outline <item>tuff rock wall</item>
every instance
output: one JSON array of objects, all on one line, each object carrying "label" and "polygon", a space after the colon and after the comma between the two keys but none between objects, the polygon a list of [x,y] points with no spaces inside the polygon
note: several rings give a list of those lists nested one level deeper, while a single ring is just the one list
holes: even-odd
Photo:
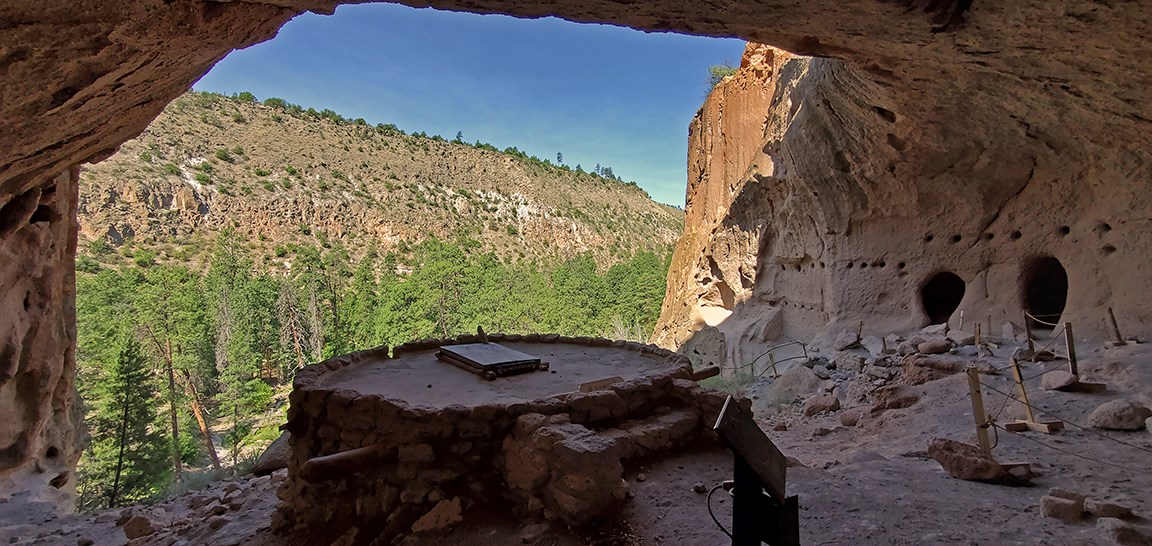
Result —
[{"label": "tuff rock wall", "polygon": [[[1023,325],[1021,310],[1045,307],[1029,297],[1030,286],[1056,299],[1060,289],[1041,289],[1045,257],[1057,259],[1066,273],[1068,286],[1061,320],[1073,321],[1078,338],[1110,339],[1106,308],[1113,307],[1126,337],[1152,334],[1152,299],[1143,293],[1152,276],[1146,260],[1152,245],[1149,189],[1152,183],[1148,152],[1140,148],[1150,124],[1140,111],[1116,117],[1117,101],[1088,100],[1086,88],[1100,88],[1074,69],[1040,78],[1021,78],[969,69],[983,64],[962,49],[930,79],[882,75],[840,60],[794,56],[764,45],[748,44],[740,70],[715,88],[690,125],[686,228],[674,256],[656,342],[677,348],[687,342],[721,344],[710,352],[730,361],[747,360],[735,346],[784,338],[825,341],[864,322],[864,335],[912,329],[943,320],[930,316],[935,295],[926,283],[941,272],[955,273],[965,284],[948,321],[956,328],[963,310],[969,332],[976,320],[997,335]],[[1148,108],[1148,92],[1127,87],[1148,76],[1135,72],[1113,89],[1120,104]]]},{"label": "tuff rock wall", "polygon": [[[1031,251],[1046,250],[1064,261],[1076,290],[1067,303],[1074,314],[1111,302],[1136,334],[1147,330],[1146,266],[1150,119],[1149,30],[1152,7],[1140,3],[1092,0],[813,0],[801,3],[778,0],[641,0],[625,3],[607,0],[446,0],[408,5],[624,25],[640,29],[739,37],[822,59],[772,59],[774,77],[745,101],[734,88],[727,112],[713,111],[696,124],[715,129],[693,137],[724,150],[722,120],[741,117],[750,133],[763,118],[759,151],[740,138],[719,172],[740,174],[720,181],[701,165],[716,156],[693,157],[693,188],[718,187],[692,198],[693,215],[714,223],[691,226],[675,263],[673,286],[658,338],[667,344],[684,340],[693,323],[691,309],[709,284],[696,281],[696,250],[714,257],[720,306],[786,311],[771,327],[803,334],[866,312],[879,315],[875,328],[918,322],[905,290],[934,267],[952,267],[973,286],[995,291],[1015,274],[1012,263]],[[327,0],[45,0],[0,0],[0,286],[0,417],[0,488],[69,487],[44,461],[71,469],[79,453],[73,363],[72,268],[76,166],[105,158],[232,49],[270,39],[287,20],[307,9],[327,14],[340,3]],[[712,231],[723,226],[734,250],[714,253]],[[740,103],[760,109],[767,99],[767,110],[738,113]],[[1014,247],[1002,241],[1015,230],[1022,232]]]}]

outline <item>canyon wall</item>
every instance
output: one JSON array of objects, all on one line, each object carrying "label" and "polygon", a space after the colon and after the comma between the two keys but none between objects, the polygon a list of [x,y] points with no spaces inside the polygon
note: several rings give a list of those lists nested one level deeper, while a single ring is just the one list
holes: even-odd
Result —
[{"label": "canyon wall", "polygon": [[[968,283],[962,306],[973,314],[1014,315],[1021,265],[1040,252],[1058,258],[1068,270],[1068,318],[1085,321],[1085,334],[1098,335],[1099,307],[1112,304],[1130,333],[1147,333],[1150,304],[1141,289],[1147,282],[1149,156],[1152,113],[1149,29],[1152,7],[1143,3],[1090,0],[1021,0],[1013,3],[966,0],[722,0],[717,2],[573,0],[441,0],[404,2],[412,6],[627,25],[638,29],[740,37],[821,59],[762,56],[773,76],[744,99],[732,88],[729,110],[706,109],[693,138],[711,143],[712,153],[695,157],[692,211],[702,220],[683,239],[659,339],[674,345],[700,324],[690,310],[707,305],[714,318],[754,311],[780,317],[756,335],[810,335],[868,315],[873,330],[924,323],[914,292],[934,270],[950,269]],[[0,488],[67,487],[66,479],[39,462],[54,458],[70,469],[78,450],[73,368],[72,268],[76,166],[106,158],[231,50],[269,39],[285,21],[307,9],[327,14],[339,4],[331,0],[113,0],[98,2],[0,0],[0,227],[0,306],[0,403],[6,423],[0,430],[0,482],[37,483]],[[723,139],[725,116],[752,133],[762,118],[758,150],[742,139]],[[710,256],[704,277],[694,252]],[[705,167],[718,156],[724,168]]]},{"label": "canyon wall", "polygon": [[[937,106],[926,116],[907,93],[840,60],[793,56],[762,45],[748,44],[739,72],[716,86],[690,125],[686,228],[673,259],[666,299],[655,340],[673,348],[690,341],[723,345],[700,354],[722,352],[729,365],[749,360],[738,345],[761,346],[779,338],[828,341],[844,328],[879,335],[946,321],[958,327],[960,313],[998,335],[1007,328],[1022,328],[1025,309],[1048,321],[1073,321],[1078,338],[1110,339],[1106,308],[1113,307],[1125,335],[1152,335],[1152,299],[1142,294],[1151,277],[1146,258],[1151,248],[1148,153],[1106,134],[1117,121],[1102,115],[1068,117],[1074,112],[1040,92],[1046,85],[995,88],[980,80],[950,79],[956,93],[947,108]],[[1132,130],[1147,124],[1134,118]]]}]

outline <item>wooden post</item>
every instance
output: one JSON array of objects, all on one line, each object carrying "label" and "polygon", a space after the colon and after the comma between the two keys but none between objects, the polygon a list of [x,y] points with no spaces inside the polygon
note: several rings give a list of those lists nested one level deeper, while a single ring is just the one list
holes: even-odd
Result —
[{"label": "wooden post", "polygon": [[975,323],[974,343],[978,348],[981,343],[981,325],[978,321],[977,323]]},{"label": "wooden post", "polygon": [[1110,306],[1107,311],[1110,323],[1114,336],[1115,342],[1119,345],[1125,343],[1121,334],[1112,308]]},{"label": "wooden post", "polygon": [[1068,353],[1069,364],[1070,372],[1075,376],[1079,377],[1077,360],[1075,350],[1073,331],[1071,322],[1064,322],[1064,330],[1066,345]]},{"label": "wooden post", "polygon": [[988,458],[992,458],[990,441],[988,434],[988,424],[983,405],[979,377],[979,372],[976,367],[972,366],[967,369],[968,379],[970,390],[973,413],[976,429],[978,445],[983,455]]},{"label": "wooden post", "polygon": [[770,351],[768,354],[771,370],[772,370],[773,378],[778,378],[779,374],[777,370],[776,362],[773,354]]},{"label": "wooden post", "polygon": [[962,309],[959,313],[959,320],[958,327],[957,329],[961,331],[963,330],[964,322],[964,312]]},{"label": "wooden post", "polygon": [[1034,359],[1035,355],[1035,347],[1033,342],[1031,328],[1030,326],[1028,313],[1025,310],[1023,313],[1023,320],[1029,352],[1032,356],[1030,359]]},{"label": "wooden post", "polygon": [[862,333],[864,325],[864,321],[862,319],[858,324],[858,328],[856,334],[856,338],[859,342],[862,338]]},{"label": "wooden post", "polygon": [[1018,362],[1013,357],[1010,362],[1016,386],[1019,401],[1024,404],[1026,412],[1026,419],[1023,421],[1016,421],[1005,424],[1004,429],[1009,431],[1016,432],[1027,430],[1048,433],[1052,433],[1061,430],[1063,424],[1061,421],[1043,422],[1037,422],[1034,415],[1033,410],[1028,399],[1021,370]]}]

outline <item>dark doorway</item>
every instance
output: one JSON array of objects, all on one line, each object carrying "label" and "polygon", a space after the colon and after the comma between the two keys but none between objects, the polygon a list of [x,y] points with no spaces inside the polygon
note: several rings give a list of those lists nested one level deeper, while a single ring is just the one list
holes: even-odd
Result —
[{"label": "dark doorway", "polygon": [[924,310],[929,319],[931,324],[946,323],[951,315],[955,312],[962,300],[965,293],[965,282],[957,275],[951,272],[946,271],[935,274],[921,289],[921,299]]},{"label": "dark doorway", "polygon": [[1032,329],[1054,329],[1053,324],[1058,324],[1066,305],[1068,289],[1068,279],[1066,270],[1056,258],[1049,256],[1036,257],[1028,263],[1024,271],[1024,282],[1023,289],[1025,309],[1040,321],[1031,320]]}]

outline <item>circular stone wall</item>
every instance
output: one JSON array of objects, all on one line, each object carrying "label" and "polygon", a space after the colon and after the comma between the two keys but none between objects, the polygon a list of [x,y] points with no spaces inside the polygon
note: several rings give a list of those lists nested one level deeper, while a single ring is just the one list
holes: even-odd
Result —
[{"label": "circular stone wall", "polygon": [[[727,395],[699,387],[692,379],[691,364],[685,357],[651,345],[594,338],[572,338],[553,335],[490,335],[489,340],[547,361],[549,369],[489,380],[437,360],[434,352],[442,345],[477,342],[475,335],[451,340],[427,340],[398,346],[390,358],[385,347],[342,356],[305,368],[296,376],[286,428],[291,433],[289,477],[280,491],[276,527],[284,532],[306,533],[318,540],[333,540],[348,533],[387,540],[453,523],[474,504],[497,502],[519,515],[579,525],[616,507],[628,497],[622,466],[631,460],[656,457],[676,447],[716,442],[711,427]],[[593,381],[602,386],[582,391],[580,386]]]}]

